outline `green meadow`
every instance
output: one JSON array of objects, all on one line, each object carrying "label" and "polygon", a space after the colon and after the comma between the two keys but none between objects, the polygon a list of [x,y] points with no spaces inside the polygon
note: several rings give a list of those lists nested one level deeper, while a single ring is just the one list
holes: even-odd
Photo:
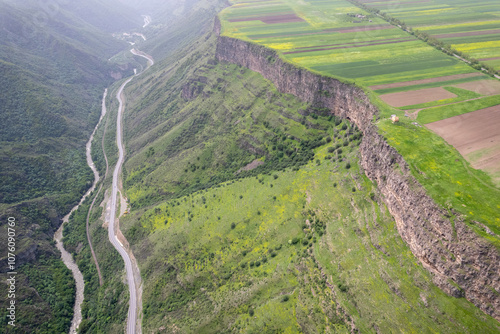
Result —
[{"label": "green meadow", "polygon": [[[396,5],[390,5],[382,3],[371,3],[370,7],[378,9],[404,22],[409,26],[426,32],[431,35],[437,35],[437,38],[450,45],[455,49],[477,59],[494,57],[498,56],[500,47],[500,32],[496,31],[500,26],[500,8],[497,1],[487,0],[474,1],[470,0],[454,1],[433,0],[420,3],[407,4],[400,2]],[[465,33],[461,36],[441,36],[441,34],[453,34],[455,33]],[[500,69],[497,63],[485,63],[496,69]],[[475,33],[474,36],[466,36],[471,32]]]},{"label": "green meadow", "polygon": [[500,98],[499,94],[494,96],[486,97],[479,99],[465,102],[461,103],[451,106],[440,106],[423,110],[419,112],[417,120],[422,123],[425,124],[449,118],[455,116],[478,110],[494,106],[500,104]]}]

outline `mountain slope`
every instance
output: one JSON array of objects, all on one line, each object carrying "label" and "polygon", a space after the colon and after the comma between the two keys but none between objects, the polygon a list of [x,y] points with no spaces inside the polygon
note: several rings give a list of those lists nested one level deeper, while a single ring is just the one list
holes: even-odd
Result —
[{"label": "mountain slope", "polygon": [[[74,2],[63,6],[62,2],[14,1],[1,0],[0,5],[0,87],[0,118],[3,126],[0,132],[0,214],[2,235],[7,236],[7,217],[14,217],[16,221],[16,251],[17,287],[16,300],[18,304],[16,328],[6,325],[7,299],[1,299],[1,327],[13,332],[50,333],[67,331],[71,320],[74,298],[74,284],[71,274],[61,261],[52,240],[61,219],[79,199],[90,185],[92,174],[85,161],[85,144],[100,115],[100,101],[104,88],[114,81],[110,73],[130,74],[133,70],[124,63],[122,67],[108,63],[107,59],[128,45],[124,42],[116,40],[108,33],[77,16],[78,12]],[[0,263],[2,276],[7,272],[7,243],[2,241]]]},{"label": "mountain slope", "polygon": [[449,297],[434,284],[432,276],[422,267],[401,238],[377,188],[358,165],[360,133],[353,125],[329,115],[328,110],[305,104],[292,96],[278,93],[275,87],[256,73],[234,65],[214,61],[214,37],[207,36],[184,51],[185,58],[175,58],[156,65],[156,71],[132,84],[128,92],[130,107],[125,120],[128,157],[124,167],[124,183],[132,209],[122,223],[141,267],[144,283],[144,329],[148,331],[173,331],[198,333],[309,332],[388,332],[396,330],[423,332],[498,332],[498,322],[463,298]]}]

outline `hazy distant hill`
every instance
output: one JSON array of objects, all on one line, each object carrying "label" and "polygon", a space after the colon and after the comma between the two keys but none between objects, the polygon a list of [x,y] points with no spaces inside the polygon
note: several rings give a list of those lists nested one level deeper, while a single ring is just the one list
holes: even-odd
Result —
[{"label": "hazy distant hill", "polygon": [[[114,39],[109,32],[141,27],[142,18],[126,7],[109,1],[14,1],[0,0],[0,138],[0,231],[6,236],[4,223],[9,215],[17,219],[17,265],[19,269],[17,300],[25,305],[18,309],[17,333],[58,333],[67,331],[71,320],[74,294],[74,283],[70,273],[62,263],[52,243],[53,235],[60,223],[60,219],[79,199],[82,193],[86,191],[92,178],[90,169],[86,166],[84,146],[100,115],[100,101],[105,87],[115,80],[109,74],[119,72],[130,75],[133,69],[110,64],[107,59],[127,46],[125,42]],[[1,242],[0,272],[6,271],[6,243]],[[1,329],[6,328],[5,299],[1,299]]]}]

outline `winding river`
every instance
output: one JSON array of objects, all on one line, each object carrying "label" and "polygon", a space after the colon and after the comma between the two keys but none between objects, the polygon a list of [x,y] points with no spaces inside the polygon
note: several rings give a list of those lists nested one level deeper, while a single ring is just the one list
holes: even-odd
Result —
[{"label": "winding river", "polygon": [[77,334],[77,329],[82,319],[81,305],[84,298],[84,280],[81,272],[75,262],[71,254],[64,249],[62,240],[63,238],[63,231],[64,225],[68,223],[70,215],[74,212],[95,189],[96,185],[99,180],[99,175],[91,157],[91,145],[96,131],[106,113],[105,100],[107,93],[107,88],[104,92],[101,115],[99,121],[93,131],[86,145],[86,155],[87,163],[94,173],[94,181],[91,187],[84,195],[76,206],[72,208],[70,212],[65,216],[63,218],[63,222],[54,235],[54,239],[57,247],[61,253],[61,257],[65,265],[71,270],[76,283],[76,292],[73,318],[69,334]]},{"label": "winding river", "polygon": [[[125,87],[136,75],[140,75],[142,72],[132,76],[121,85],[116,96],[119,102],[119,106],[117,116],[117,143],[119,154],[118,161],[113,172],[113,176],[111,200],[109,220],[108,235],[110,241],[124,259],[130,295],[128,317],[126,330],[128,334],[141,333],[141,326],[137,321],[138,306],[142,305],[141,294],[137,286],[140,281],[139,271],[136,262],[132,261],[131,257],[121,242],[117,239],[117,231],[119,227],[114,225],[119,221],[116,217],[116,208],[118,192],[118,183],[124,158],[124,150],[122,136],[122,118],[124,110],[124,95],[123,91]],[[86,153],[87,163],[94,173],[94,180],[92,186],[84,195],[76,206],[63,218],[63,222],[54,235],[56,246],[61,251],[61,257],[65,265],[71,270],[76,283],[76,293],[74,309],[74,313],[69,334],[76,334],[79,326],[82,320],[82,314],[81,307],[84,297],[84,281],[83,276],[70,253],[65,250],[62,243],[64,225],[68,223],[70,215],[76,210],[95,189],[100,177],[91,156],[91,145],[96,131],[106,113],[105,101],[107,94],[107,88],[103,95],[101,116],[86,145]],[[130,50],[135,55],[148,59],[148,68],[155,63],[152,57],[135,49]],[[101,277],[99,282],[102,284]]]}]

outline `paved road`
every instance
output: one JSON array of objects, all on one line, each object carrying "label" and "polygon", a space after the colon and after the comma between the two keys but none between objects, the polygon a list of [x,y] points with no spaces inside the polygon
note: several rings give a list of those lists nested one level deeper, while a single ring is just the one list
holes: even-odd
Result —
[{"label": "paved road", "polygon": [[[137,287],[134,278],[134,269],[132,260],[124,247],[117,237],[115,222],[117,222],[116,214],[117,204],[118,183],[122,165],[124,161],[124,151],[122,135],[122,118],[124,110],[124,96],[123,91],[125,87],[136,75],[134,75],[125,81],[120,87],[116,95],[119,105],[117,117],[117,144],[119,153],[118,160],[113,173],[112,189],[110,210],[108,234],[110,241],[124,259],[130,295],[128,316],[127,325],[127,334],[136,334],[137,315],[138,303],[143,304],[137,300]],[[134,54],[148,59],[148,67],[154,63],[153,57],[134,49],[130,51]]]}]

